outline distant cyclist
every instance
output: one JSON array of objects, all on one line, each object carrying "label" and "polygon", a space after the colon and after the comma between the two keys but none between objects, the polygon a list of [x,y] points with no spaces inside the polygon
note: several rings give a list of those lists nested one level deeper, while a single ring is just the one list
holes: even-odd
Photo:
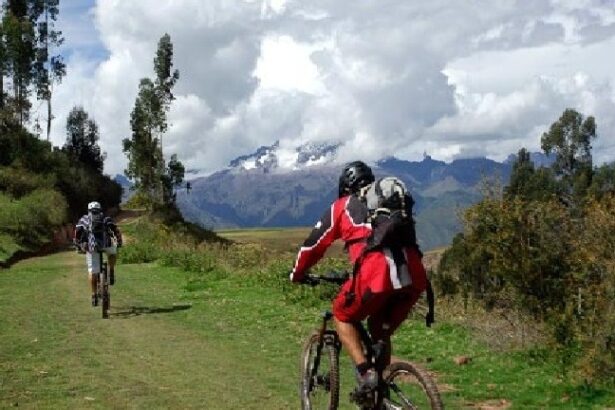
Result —
[{"label": "distant cyclist", "polygon": [[92,295],[92,306],[98,306],[98,296],[96,292],[97,286],[97,279],[101,269],[99,252],[106,252],[108,260],[110,285],[114,285],[115,277],[114,271],[116,260],[117,248],[122,246],[122,238],[120,230],[111,218],[103,214],[102,208],[99,202],[94,201],[88,204],[88,213],[82,216],[76,226],[74,234],[74,243],[78,248],[86,253],[87,266]]},{"label": "distant cyclist", "polygon": [[[385,342],[388,352],[387,361],[390,361],[390,337],[408,315],[411,309],[427,285],[426,274],[414,234],[414,222],[410,219],[407,230],[403,229],[400,241],[389,248],[366,249],[369,240],[373,242],[372,225],[368,219],[370,209],[360,195],[376,182],[371,168],[359,160],[345,165],[339,180],[339,197],[322,216],[299,251],[290,279],[294,282],[305,282],[307,270],[317,263],[331,244],[337,239],[343,239],[351,262],[355,265],[355,276],[344,284],[333,302],[335,324],[340,340],[355,364],[359,384],[358,393],[368,392],[376,387],[378,382],[377,372],[366,360],[356,324],[367,318],[369,330],[373,340],[381,340]],[[403,194],[410,208],[413,202],[409,195]],[[411,219],[411,209],[407,216]]]}]

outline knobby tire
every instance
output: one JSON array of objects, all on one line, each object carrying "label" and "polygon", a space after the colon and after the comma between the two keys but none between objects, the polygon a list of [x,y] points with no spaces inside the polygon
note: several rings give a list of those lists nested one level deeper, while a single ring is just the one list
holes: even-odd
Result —
[{"label": "knobby tire", "polygon": [[[332,410],[336,410],[339,403],[339,352],[338,343],[333,333],[325,333],[324,337],[324,341],[320,355],[320,362],[317,376],[323,377],[328,385],[328,398],[324,407],[317,406],[313,401],[315,394],[326,391],[326,387],[316,384],[309,392],[309,385],[319,340],[319,333],[315,332],[309,338],[304,346],[301,359],[300,390],[300,394],[302,410],[319,410],[323,409]],[[328,363],[329,375],[320,373],[324,363]]]},{"label": "knobby tire", "polygon": [[[436,410],[440,410],[444,408],[437,386],[429,374],[423,369],[413,364],[402,362],[390,364],[385,371],[386,376],[385,380],[388,385],[395,384],[397,380],[399,384],[403,384],[403,377],[412,378],[418,382],[423,394],[427,396],[431,409]],[[388,408],[396,408],[412,410],[420,408],[424,408],[407,403],[390,388],[389,393],[390,399],[384,399],[396,403],[396,405]],[[418,398],[414,396],[408,398],[412,402],[416,402]],[[383,408],[387,408],[386,404]]]}]

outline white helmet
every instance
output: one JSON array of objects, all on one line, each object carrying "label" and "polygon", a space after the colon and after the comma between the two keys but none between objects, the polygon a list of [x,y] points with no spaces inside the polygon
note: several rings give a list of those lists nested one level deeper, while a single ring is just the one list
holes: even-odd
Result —
[{"label": "white helmet", "polygon": [[99,202],[95,201],[88,203],[88,211],[101,211],[102,209],[101,205]]}]

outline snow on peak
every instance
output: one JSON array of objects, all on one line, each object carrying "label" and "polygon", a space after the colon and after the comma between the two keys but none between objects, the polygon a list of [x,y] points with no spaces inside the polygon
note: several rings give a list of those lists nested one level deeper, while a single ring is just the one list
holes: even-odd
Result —
[{"label": "snow on peak", "polygon": [[267,172],[277,169],[282,170],[295,170],[317,165],[322,165],[332,162],[335,158],[338,149],[341,144],[337,143],[332,144],[323,142],[309,142],[296,147],[281,146],[278,140],[272,146],[261,146],[254,153],[238,157],[229,163],[229,168],[237,170],[245,170],[245,171],[257,169]]}]

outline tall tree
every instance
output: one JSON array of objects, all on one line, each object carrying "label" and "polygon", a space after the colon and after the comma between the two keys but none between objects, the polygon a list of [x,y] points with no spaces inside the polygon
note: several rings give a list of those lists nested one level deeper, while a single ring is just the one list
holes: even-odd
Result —
[{"label": "tall tree", "polygon": [[95,171],[102,174],[104,163],[105,155],[98,144],[99,138],[98,126],[94,120],[89,118],[88,113],[81,107],[74,107],[69,114],[66,125],[67,135],[66,141],[63,150],[75,161],[77,161],[87,168]]},{"label": "tall tree", "polygon": [[132,137],[123,140],[123,148],[129,159],[126,175],[135,180],[135,186],[146,198],[152,207],[168,204],[173,200],[173,187],[179,184],[183,179],[184,167],[174,154],[167,167],[164,157],[162,142],[163,135],[168,129],[167,115],[173,98],[172,89],[179,77],[179,70],[173,70],[173,46],[169,35],[165,34],[159,41],[154,63],[155,81],[146,78],[142,79],[139,85],[139,90],[131,116]]},{"label": "tall tree", "polygon": [[175,194],[174,189],[180,186],[184,179],[185,172],[185,168],[183,164],[177,159],[177,155],[173,154],[167,165],[166,176],[165,180],[166,184],[165,189],[165,195],[168,197],[164,200],[168,202],[175,202]]},{"label": "tall tree", "polygon": [[53,55],[52,50],[61,46],[64,41],[61,31],[55,29],[55,24],[59,11],[59,0],[34,0],[32,16],[39,16],[36,25],[37,46],[36,47],[36,58],[34,64],[34,78],[36,89],[37,99],[46,101],[47,108],[46,131],[47,140],[49,141],[50,135],[51,124],[53,117],[51,105],[52,92],[54,83],[59,83],[66,73],[66,67],[61,55]]},{"label": "tall tree", "polygon": [[[179,72],[177,69],[173,70],[173,45],[169,34],[165,33],[159,40],[156,55],[154,59],[155,85],[155,90],[160,106],[160,112],[158,113],[157,134],[159,138],[161,157],[164,158],[163,135],[168,129],[167,114],[170,108],[170,104],[175,99],[172,90],[179,77]],[[160,162],[159,174],[163,175],[166,174],[167,178],[161,179],[160,193],[161,193],[163,202],[167,202],[172,193],[172,188],[173,184],[165,183],[164,180],[174,179],[169,173],[171,168],[165,169],[164,160]],[[175,162],[180,164],[175,155]]]},{"label": "tall tree", "polygon": [[160,122],[158,125],[160,134],[166,132],[167,128],[166,114],[170,108],[170,104],[174,100],[174,96],[172,90],[174,86],[179,78],[179,72],[177,69],[173,70],[173,46],[169,34],[164,34],[159,41],[157,51],[154,60],[154,70],[156,75],[155,84],[156,91],[161,107]]},{"label": "tall tree", "polygon": [[591,150],[591,141],[596,138],[596,125],[594,117],[590,116],[584,119],[583,115],[572,109],[566,109],[560,118],[550,126],[550,130],[542,135],[541,144],[542,148],[546,154],[555,153],[555,161],[552,166],[556,174],[561,177],[564,188],[569,200],[577,200],[585,196],[587,189],[591,184],[591,179],[593,170]]},{"label": "tall tree", "polygon": [[158,197],[157,190],[160,184],[160,168],[163,163],[162,152],[159,148],[156,133],[160,110],[160,102],[157,97],[154,84],[149,78],[143,78],[139,85],[139,90],[131,116],[131,122],[132,137],[123,140],[123,149],[128,157],[128,166],[125,172],[127,176],[135,181],[135,187],[147,200],[152,207]]},{"label": "tall tree", "polygon": [[7,0],[3,5],[3,16],[2,21],[5,52],[5,74],[12,79],[13,97],[13,105],[20,125],[24,124],[29,118],[30,103],[29,99],[30,91],[29,87],[33,77],[33,64],[35,57],[35,33],[32,19],[36,17],[30,13],[29,0]]},{"label": "tall tree", "polygon": [[523,147],[518,153],[517,157],[513,165],[509,184],[505,191],[508,196],[526,196],[533,176],[536,168],[530,158],[530,153]]},{"label": "tall tree", "polygon": [[2,111],[4,107],[5,96],[4,85],[4,77],[6,74],[7,63],[6,65],[7,56],[6,52],[4,30],[2,22],[0,20],[0,111]]}]

